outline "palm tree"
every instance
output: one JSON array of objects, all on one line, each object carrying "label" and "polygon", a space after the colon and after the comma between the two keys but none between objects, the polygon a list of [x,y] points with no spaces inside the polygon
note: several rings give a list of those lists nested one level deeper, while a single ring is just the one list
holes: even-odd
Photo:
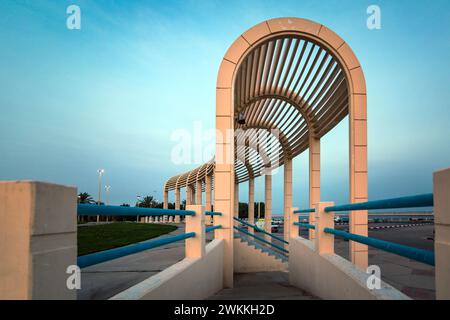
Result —
[{"label": "palm tree", "polygon": [[95,202],[91,195],[85,192],[81,193],[79,193],[78,198],[78,203],[85,204],[91,204]]},{"label": "palm tree", "polygon": [[154,200],[153,201],[153,196],[146,196],[135,205],[138,207],[151,208],[155,207],[156,204]]}]

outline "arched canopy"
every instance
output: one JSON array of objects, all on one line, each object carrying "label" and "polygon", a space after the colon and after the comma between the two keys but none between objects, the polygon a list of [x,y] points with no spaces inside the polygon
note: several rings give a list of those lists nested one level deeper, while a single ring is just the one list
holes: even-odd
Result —
[{"label": "arched canopy", "polygon": [[[235,178],[238,183],[248,180],[251,175],[255,177],[261,175],[264,167],[276,167],[284,164],[285,159],[291,159],[308,149],[310,137],[321,138],[349,114],[351,94],[365,94],[365,83],[361,68],[350,48],[340,37],[324,26],[308,20],[295,18],[281,18],[266,21],[248,30],[237,39],[226,53],[221,66],[217,87],[233,88],[235,141]],[[214,164],[214,160],[189,172],[170,178],[166,184],[166,191],[181,186],[189,185],[197,181],[203,181],[207,170],[213,170]]]}]

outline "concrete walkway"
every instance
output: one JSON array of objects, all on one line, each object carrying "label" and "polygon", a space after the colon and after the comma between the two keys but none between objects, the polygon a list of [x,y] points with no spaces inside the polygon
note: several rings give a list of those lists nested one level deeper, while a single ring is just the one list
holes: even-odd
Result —
[{"label": "concrete walkway", "polygon": [[[81,280],[81,290],[78,291],[78,299],[85,300],[105,300],[126,289],[158,273],[185,258],[184,241],[180,241],[134,254],[103,263],[82,269]],[[159,238],[168,237],[185,232],[184,223],[177,224],[178,229]],[[209,233],[207,239],[213,235]]]},{"label": "concrete walkway", "polygon": [[287,272],[277,271],[273,272],[243,273],[234,275],[234,288],[230,289],[223,289],[215,295],[209,298],[209,300],[315,300],[316,298],[302,290],[290,285]]},{"label": "concrete walkway", "polygon": [[[105,300],[126,289],[161,271],[184,258],[184,242],[177,242],[171,244],[134,254],[110,261],[82,269],[81,280],[81,290],[78,291],[78,299],[85,300]],[[184,226],[170,233],[162,236],[160,238],[171,236],[184,232]]]}]

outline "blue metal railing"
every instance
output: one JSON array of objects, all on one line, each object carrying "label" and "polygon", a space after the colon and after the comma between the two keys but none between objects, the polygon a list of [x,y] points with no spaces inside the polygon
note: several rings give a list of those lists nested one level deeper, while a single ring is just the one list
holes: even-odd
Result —
[{"label": "blue metal railing", "polygon": [[221,212],[207,211],[206,210],[205,215],[214,216],[221,216],[222,214]]},{"label": "blue metal railing", "polygon": [[314,208],[311,208],[307,209],[295,210],[294,213],[310,213],[315,212],[315,209]]},{"label": "blue metal railing", "polygon": [[357,210],[385,209],[403,208],[424,207],[428,207],[433,206],[433,194],[431,193],[429,194],[425,194],[410,196],[395,198],[380,200],[371,201],[341,205],[326,207],[324,212],[350,211]]},{"label": "blue metal railing", "polygon": [[[402,208],[430,207],[434,205],[433,198],[433,193],[423,194],[418,195],[395,198],[379,200],[356,203],[326,207],[324,212],[352,211],[357,210],[389,209]],[[310,208],[308,209],[297,210],[293,213],[308,213],[315,212],[315,208]]]},{"label": "blue metal railing", "polygon": [[220,228],[223,226],[220,225],[216,225],[218,226],[213,226],[205,228],[205,232],[207,233]]},{"label": "blue metal railing", "polygon": [[153,208],[131,207],[117,206],[113,206],[86,204],[77,204],[77,212],[79,216],[159,216],[163,215],[170,216],[180,216],[195,215],[195,211],[187,210],[179,210],[169,209]]},{"label": "blue metal railing", "polygon": [[234,221],[235,220],[254,229],[254,230],[265,234],[268,235],[273,238],[284,243],[289,244],[289,242],[285,240],[284,239],[274,235],[271,233],[267,232],[264,230],[243,220],[236,217],[234,217]]},{"label": "blue metal railing", "polygon": [[323,232],[329,233],[342,238],[354,241],[360,243],[392,253],[411,259],[428,264],[434,266],[435,264],[435,257],[434,252],[427,250],[411,247],[390,242],[369,237],[367,237],[343,231],[330,228],[325,228]]},{"label": "blue metal railing", "polygon": [[273,243],[251,233],[241,228],[234,226],[235,227],[232,227],[240,232],[252,237],[275,248],[285,253],[289,253],[289,251]]},{"label": "blue metal railing", "polygon": [[78,266],[82,268],[90,266],[136,253],[178,241],[190,238],[195,237],[195,232],[189,232],[169,237],[150,240],[121,247],[107,250],[90,254],[85,255],[78,257],[77,262]]},{"label": "blue metal railing", "polygon": [[[121,247],[85,255],[78,257],[77,263],[80,268],[84,268],[87,267],[104,262],[122,257],[143,251],[190,238],[195,236],[195,232],[190,232],[169,237],[154,239]],[[221,225],[218,225],[205,228],[205,232],[208,233],[214,230],[218,229],[222,227]]]},{"label": "blue metal railing", "polygon": [[[374,238],[351,233],[326,227],[323,232],[329,233],[342,238],[360,243],[411,259],[434,266],[435,262],[435,256],[433,251],[425,250],[398,244]],[[325,207],[324,212],[334,212],[360,210],[386,209],[403,208],[429,207],[434,205],[433,193],[425,194],[395,198],[340,205]],[[294,222],[294,225],[302,226],[311,229],[315,229],[315,226],[307,223]],[[293,213],[299,213],[314,212],[316,209],[310,208],[311,209],[297,210]]]},{"label": "blue metal railing", "polygon": [[301,226],[299,227],[304,227],[310,229],[315,229],[315,226],[310,224],[297,222],[294,222],[294,225]]}]

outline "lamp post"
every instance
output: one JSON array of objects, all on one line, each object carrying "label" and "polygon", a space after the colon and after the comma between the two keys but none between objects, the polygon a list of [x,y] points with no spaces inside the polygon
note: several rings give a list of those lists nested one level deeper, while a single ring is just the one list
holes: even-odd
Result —
[{"label": "lamp post", "polygon": [[[139,206],[139,203],[142,197],[139,195],[137,197],[137,205],[135,206]],[[136,222],[139,222],[139,216],[137,216],[137,218]]]},{"label": "lamp post", "polygon": [[[100,205],[101,201],[101,180],[103,173],[104,175],[105,170],[103,169],[99,169],[97,170],[98,174],[98,203],[96,204]],[[99,222],[99,215],[97,215],[97,222]]]},{"label": "lamp post", "polygon": [[109,185],[105,185],[106,196],[105,203],[107,206],[109,203],[109,192],[111,188],[111,186]]},{"label": "lamp post", "polygon": [[[105,189],[106,193],[105,198],[105,205],[108,205],[109,203],[109,192],[111,188],[111,186],[109,185],[105,185]],[[110,217],[108,215],[106,218],[107,223],[108,222]]]}]

